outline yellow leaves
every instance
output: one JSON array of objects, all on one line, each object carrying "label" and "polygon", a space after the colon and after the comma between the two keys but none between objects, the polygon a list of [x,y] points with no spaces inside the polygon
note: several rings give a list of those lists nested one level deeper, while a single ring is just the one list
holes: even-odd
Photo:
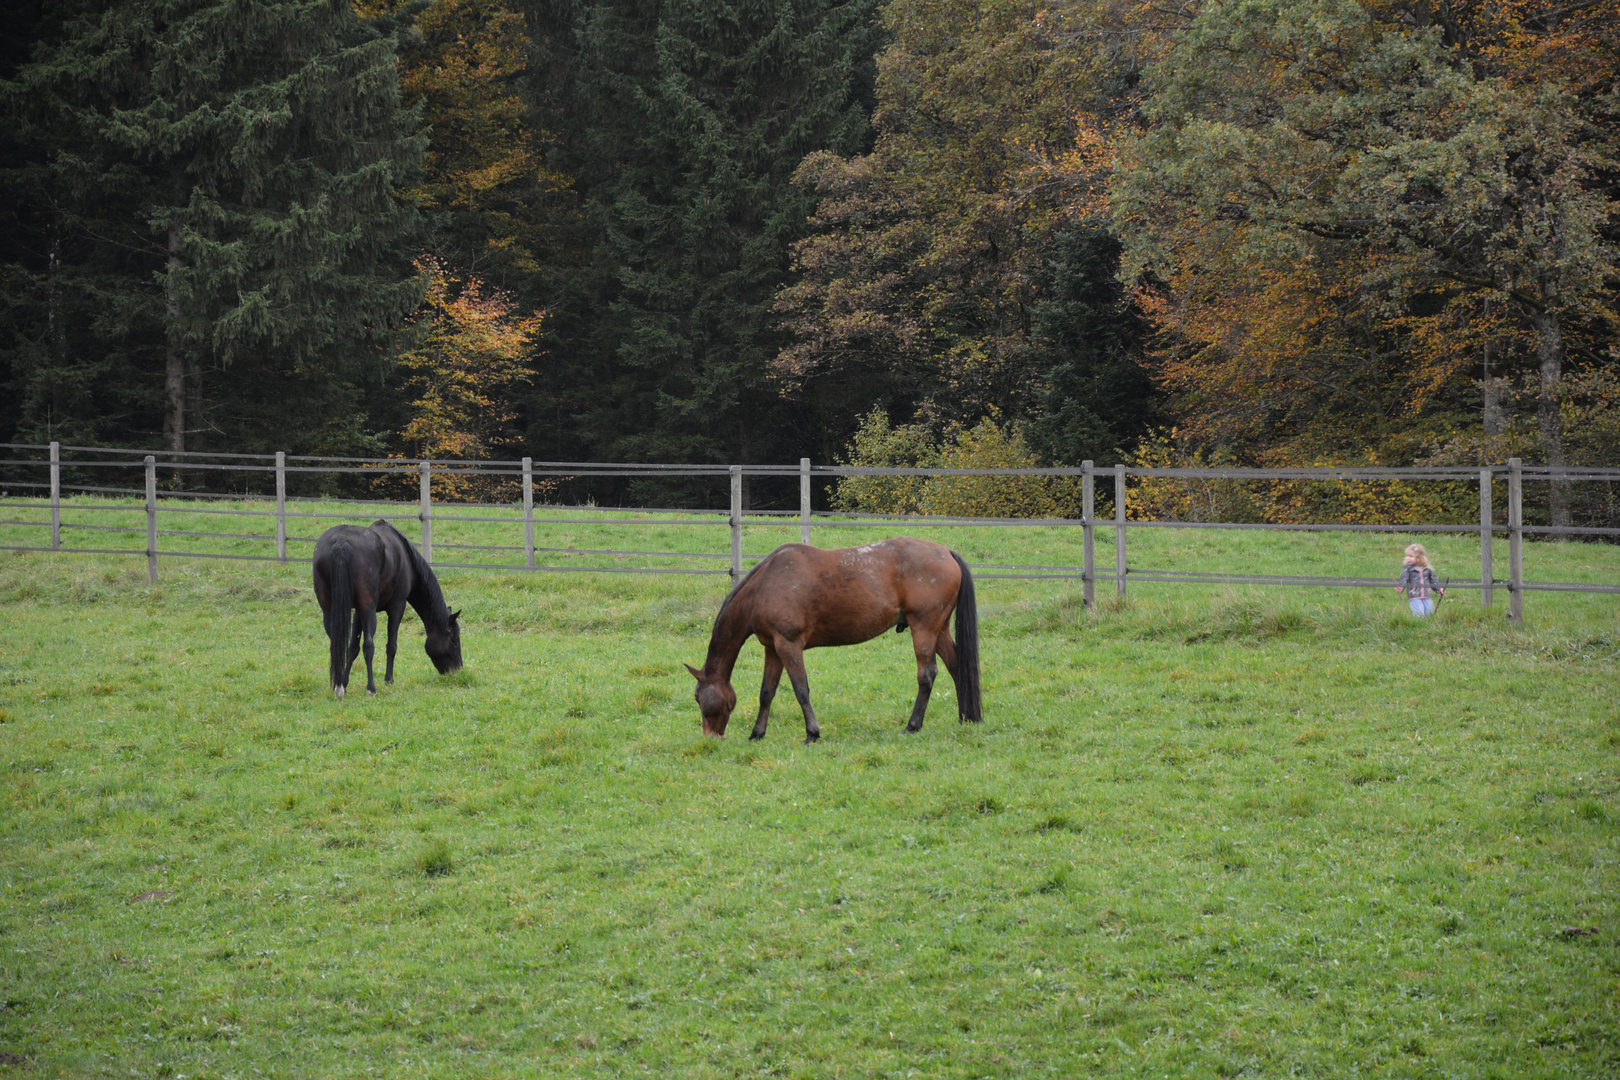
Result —
[{"label": "yellow leaves", "polygon": [[[527,122],[528,106],[513,85],[527,71],[529,43],[522,14],[504,0],[432,0],[417,19],[418,40],[401,58],[400,85],[406,102],[420,102],[429,145],[424,182],[410,194],[428,211],[452,215],[462,258],[516,275],[539,269],[532,252],[540,245],[541,217],[532,206],[543,192],[560,190],[568,182],[543,166],[543,133]],[[356,0],[361,17],[400,10],[405,0]]]},{"label": "yellow leaves", "polygon": [[[1059,517],[1072,512],[1078,500],[1078,481],[1044,476],[958,476],[853,476],[842,478],[832,498],[834,508],[869,513],[988,517]],[[1017,432],[988,417],[971,429],[951,428],[943,442],[937,442],[925,424],[909,424],[891,428],[882,409],[875,409],[863,421],[849,447],[850,465],[874,468],[1009,469],[1037,467],[1038,462]]]},{"label": "yellow leaves", "polygon": [[[517,415],[509,394],[519,383],[528,381],[533,340],[540,330],[542,314],[520,314],[508,294],[488,287],[476,275],[459,280],[432,256],[422,256],[415,265],[427,282],[427,298],[417,316],[401,332],[395,361],[406,374],[412,419],[400,433],[416,457],[478,459],[504,441],[506,425]],[[466,497],[474,493],[474,477],[446,476],[440,482],[449,497]]]}]

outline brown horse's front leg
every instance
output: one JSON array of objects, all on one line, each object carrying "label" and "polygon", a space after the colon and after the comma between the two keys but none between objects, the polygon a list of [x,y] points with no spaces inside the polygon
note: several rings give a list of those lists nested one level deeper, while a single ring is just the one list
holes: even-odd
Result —
[{"label": "brown horse's front leg", "polygon": [[777,690],[783,669],[782,661],[775,651],[768,646],[765,650],[764,670],[760,695],[760,707],[757,719],[749,738],[753,740],[762,739],[766,734],[772,700]]},{"label": "brown horse's front leg", "polygon": [[781,660],[788,674],[798,702],[805,718],[806,745],[812,744],[819,740],[820,732],[810,700],[808,681],[803,659],[803,650],[796,645],[785,647],[778,643]]}]

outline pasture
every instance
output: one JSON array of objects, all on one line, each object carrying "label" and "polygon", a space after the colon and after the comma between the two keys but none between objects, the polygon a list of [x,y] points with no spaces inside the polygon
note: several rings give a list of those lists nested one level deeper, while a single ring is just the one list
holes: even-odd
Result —
[{"label": "pasture", "polygon": [[[1394,592],[1132,586],[1130,603],[1082,611],[1076,582],[980,581],[986,723],[960,726],[943,676],[920,734],[899,731],[915,691],[909,640],[891,634],[863,646],[809,653],[809,678],[824,738],[808,748],[791,694],[778,695],[768,739],[748,742],[761,653],[750,643],[736,674],[740,713],[727,740],[703,739],[683,662],[700,663],[726,578],[443,571],[442,583],[462,619],[466,669],[440,678],[423,655],[421,622],[406,616],[395,686],[336,702],[325,688],[326,647],[305,566],[165,560],[155,588],[138,556],[0,555],[0,889],[0,1076],[1163,1076],[1590,1077],[1620,1072],[1620,599],[1532,592],[1523,630],[1459,592],[1426,624],[1407,619]],[[1133,564],[1268,573],[1393,574],[1404,537],[1143,532],[1131,534]],[[975,564],[1051,560],[1074,532],[979,529],[942,537]],[[1529,544],[1527,577],[1620,581],[1620,547]],[[634,541],[558,527],[539,536],[592,548],[697,544],[691,528]],[[1442,574],[1477,575],[1477,546],[1469,539],[1426,538]],[[747,551],[760,555],[797,528],[750,524]],[[835,547],[877,535],[817,527],[816,542]],[[719,527],[696,550],[725,552]]]}]

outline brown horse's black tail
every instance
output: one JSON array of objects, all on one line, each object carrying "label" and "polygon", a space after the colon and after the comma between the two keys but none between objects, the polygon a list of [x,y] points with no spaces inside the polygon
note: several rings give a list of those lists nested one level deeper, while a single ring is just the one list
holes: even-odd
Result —
[{"label": "brown horse's black tail", "polygon": [[325,627],[330,641],[330,685],[334,688],[343,686],[347,677],[349,640],[354,603],[354,590],[351,574],[352,549],[346,540],[338,540],[329,551],[330,559],[327,567],[330,605],[325,614]]},{"label": "brown horse's black tail", "polygon": [[973,579],[970,570],[962,557],[953,551],[952,556],[960,568],[962,577],[955,610],[954,633],[957,657],[955,669],[952,673],[957,687],[959,718],[964,721],[980,722],[982,718],[978,623]]}]

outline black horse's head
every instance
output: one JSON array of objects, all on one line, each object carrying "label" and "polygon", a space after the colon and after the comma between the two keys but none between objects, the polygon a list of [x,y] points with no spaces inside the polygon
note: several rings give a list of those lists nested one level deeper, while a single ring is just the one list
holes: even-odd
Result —
[{"label": "black horse's head", "polygon": [[427,630],[425,649],[430,659],[440,674],[449,674],[459,670],[463,665],[458,624],[459,610],[451,613],[444,628]]},{"label": "black horse's head", "polygon": [[686,664],[687,669],[697,681],[694,697],[700,708],[702,727],[704,734],[723,738],[731,713],[735,707],[737,699],[736,693],[726,679],[720,676],[706,677],[704,673]]}]

